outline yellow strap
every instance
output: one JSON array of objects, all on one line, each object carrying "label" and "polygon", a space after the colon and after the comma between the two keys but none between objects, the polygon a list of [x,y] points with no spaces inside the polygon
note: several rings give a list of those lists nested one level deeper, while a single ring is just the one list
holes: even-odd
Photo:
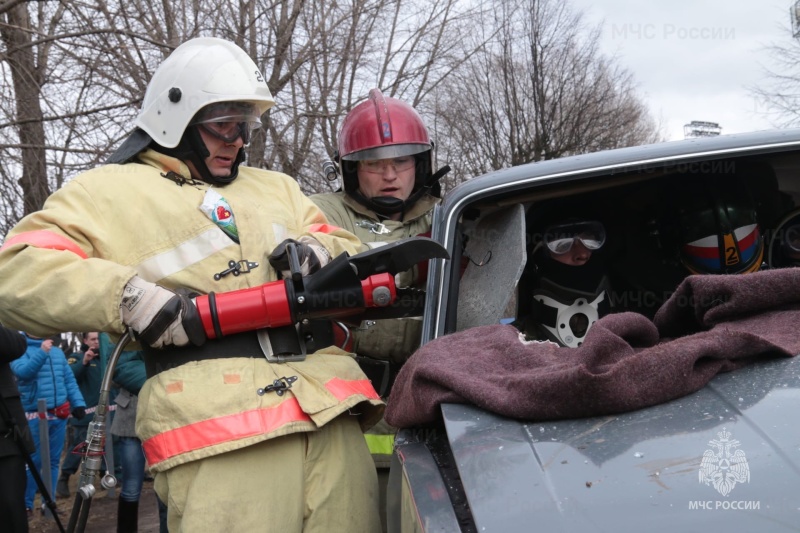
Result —
[{"label": "yellow strap", "polygon": [[393,453],[394,435],[392,434],[383,435],[373,434],[365,434],[364,436],[371,454],[379,454],[390,455]]}]

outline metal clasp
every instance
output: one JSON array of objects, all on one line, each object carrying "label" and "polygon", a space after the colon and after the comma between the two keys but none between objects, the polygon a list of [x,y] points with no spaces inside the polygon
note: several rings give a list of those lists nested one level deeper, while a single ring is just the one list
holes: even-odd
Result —
[{"label": "metal clasp", "polygon": [[243,273],[249,273],[253,269],[260,265],[256,262],[250,262],[246,260],[237,261],[231,260],[227,263],[229,268],[218,273],[214,274],[214,279],[218,281],[223,277],[232,273],[235,277]]},{"label": "metal clasp", "polygon": [[273,383],[262,388],[257,389],[257,395],[263,395],[270,392],[275,392],[278,396],[282,396],[287,390],[291,389],[293,383],[298,380],[297,376],[292,376],[288,377],[282,377],[273,381]]},{"label": "metal clasp", "polygon": [[386,235],[392,232],[382,223],[378,222],[373,222],[366,220],[361,220],[356,224],[360,227],[364,228],[368,228],[370,232],[379,235]]},{"label": "metal clasp", "polygon": [[372,320],[365,320],[357,327],[353,328],[354,331],[365,331],[372,327],[376,325],[376,321]]}]

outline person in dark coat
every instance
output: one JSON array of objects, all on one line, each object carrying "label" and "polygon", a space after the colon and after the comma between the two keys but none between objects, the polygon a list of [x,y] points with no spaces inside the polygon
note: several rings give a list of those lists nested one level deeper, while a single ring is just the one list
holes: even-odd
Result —
[{"label": "person in dark coat", "polygon": [[29,454],[34,452],[35,448],[26,420],[15,378],[8,364],[25,353],[26,343],[24,336],[13,330],[0,326],[0,481],[0,523],[8,533],[26,533],[28,529],[24,498],[26,485],[26,474],[25,461],[22,450]]}]

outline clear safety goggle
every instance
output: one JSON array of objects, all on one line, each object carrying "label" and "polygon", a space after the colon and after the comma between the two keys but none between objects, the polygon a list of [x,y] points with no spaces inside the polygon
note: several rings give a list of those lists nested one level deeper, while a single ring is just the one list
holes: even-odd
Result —
[{"label": "clear safety goggle", "polygon": [[544,242],[547,247],[552,253],[560,255],[569,252],[572,248],[575,241],[579,240],[588,250],[593,251],[599,250],[605,244],[606,236],[604,226],[599,221],[584,221],[551,226],[546,229],[544,235]]},{"label": "clear safety goggle", "polygon": [[261,127],[261,120],[254,106],[249,104],[223,103],[216,105],[212,105],[200,112],[191,124],[198,125],[211,135],[227,143],[233,143],[241,136],[244,144],[248,144],[251,137],[252,131]]},{"label": "clear safety goggle", "polygon": [[412,169],[415,165],[415,158],[412,156],[401,156],[393,158],[372,160],[365,160],[359,161],[359,168],[368,173],[379,174],[383,174],[390,165],[396,172]]},{"label": "clear safety goggle", "polygon": [[255,122],[215,121],[199,124],[204,130],[213,136],[227,143],[233,143],[241,136],[244,144],[249,144],[252,135],[252,131],[260,127],[260,122]]}]

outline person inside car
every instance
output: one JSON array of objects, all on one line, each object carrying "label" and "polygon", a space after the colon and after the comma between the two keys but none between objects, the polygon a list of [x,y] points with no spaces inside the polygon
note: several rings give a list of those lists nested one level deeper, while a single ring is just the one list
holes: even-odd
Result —
[{"label": "person inside car", "polygon": [[737,175],[708,176],[700,180],[695,174],[673,177],[663,184],[655,184],[647,188],[647,194],[634,196],[621,200],[628,206],[641,205],[642,209],[631,207],[628,211],[628,219],[619,221],[621,250],[609,264],[610,279],[614,290],[612,297],[615,312],[628,311],[642,314],[651,319],[687,276],[695,274],[739,274],[759,270],[765,257],[765,247],[758,209],[773,205],[767,202],[759,203],[744,177]]},{"label": "person inside car", "polygon": [[526,340],[550,341],[566,347],[577,347],[581,345],[592,325],[609,311],[608,282],[602,250],[606,242],[606,232],[604,224],[593,217],[565,216],[561,215],[550,219],[536,241],[527,266],[532,282],[530,311],[512,324],[525,333]]},{"label": "person inside car", "polygon": [[693,194],[684,196],[676,214],[680,239],[678,251],[680,262],[690,274],[736,274],[753,272],[761,269],[764,256],[764,244],[755,205],[746,188],[730,183],[706,183]]}]

